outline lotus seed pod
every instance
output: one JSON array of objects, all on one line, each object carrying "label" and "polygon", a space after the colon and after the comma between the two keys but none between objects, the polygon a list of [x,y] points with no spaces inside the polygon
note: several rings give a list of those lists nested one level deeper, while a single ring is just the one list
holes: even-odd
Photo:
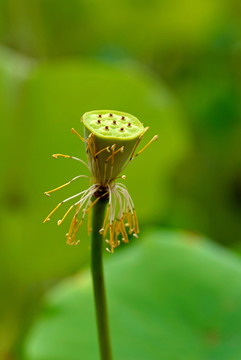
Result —
[{"label": "lotus seed pod", "polygon": [[[148,128],[144,128],[138,119],[130,114],[117,111],[101,110],[85,113],[81,119],[84,125],[85,139],[76,130],[72,128],[72,133],[76,134],[81,141],[85,143],[88,164],[84,161],[74,156],[59,154],[52,154],[53,158],[57,159],[59,157],[70,158],[78,161],[87,167],[91,173],[91,176],[81,175],[76,176],[64,184],[44,193],[48,196],[54,192],[63,188],[69,185],[74,181],[81,178],[86,178],[90,180],[90,186],[86,189],[61,201],[49,214],[43,222],[49,221],[52,216],[62,205],[71,200],[76,199],[58,222],[59,226],[73,209],[75,209],[75,213],[72,219],[68,233],[66,235],[68,245],[76,245],[80,242],[76,238],[79,229],[84,220],[86,214],[88,214],[88,233],[91,234],[91,227],[90,218],[91,210],[100,199],[108,200],[108,205],[103,224],[99,232],[108,245],[107,251],[112,252],[121,242],[125,243],[129,242],[128,236],[132,235],[137,238],[139,231],[139,227],[133,201],[125,185],[120,182],[115,181],[128,164],[149,147],[149,145],[158,139],[157,135],[153,136],[151,140],[139,150],[137,151],[138,146]],[[126,179],[123,174],[122,179]]]},{"label": "lotus seed pod", "polygon": [[132,153],[138,140],[145,130],[141,122],[137,118],[130,114],[117,111],[107,110],[99,110],[85,113],[82,118],[84,126],[84,134],[85,138],[87,155],[90,169],[93,176],[96,182],[105,185],[113,180],[118,176],[124,165]]}]

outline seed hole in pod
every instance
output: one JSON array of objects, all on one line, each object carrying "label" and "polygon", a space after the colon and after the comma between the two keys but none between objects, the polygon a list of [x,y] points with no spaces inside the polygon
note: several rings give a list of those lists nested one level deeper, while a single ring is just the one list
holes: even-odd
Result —
[{"label": "seed hole in pod", "polygon": [[131,127],[131,123],[128,123],[128,127]]},{"label": "seed hole in pod", "polygon": [[97,122],[99,124],[101,124],[101,120],[98,119]]},{"label": "seed hole in pod", "polygon": [[122,127],[121,126],[120,131],[124,131],[124,128]]},{"label": "seed hole in pod", "polygon": [[114,115],[111,113],[108,115],[111,117]]},{"label": "seed hole in pod", "polygon": [[109,130],[109,127],[107,126],[105,126],[105,130]]},{"label": "seed hole in pod", "polygon": [[113,124],[116,125],[117,125],[117,124],[116,120],[113,120]]},{"label": "seed hole in pod", "polygon": [[122,116],[121,120],[125,120],[125,118],[126,117]]},{"label": "seed hole in pod", "polygon": [[103,116],[100,114],[97,116],[100,118]]}]

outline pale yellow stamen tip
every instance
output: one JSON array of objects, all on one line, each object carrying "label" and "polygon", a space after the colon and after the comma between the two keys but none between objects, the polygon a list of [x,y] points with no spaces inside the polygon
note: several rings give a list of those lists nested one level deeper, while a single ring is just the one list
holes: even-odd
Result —
[{"label": "pale yellow stamen tip", "polygon": [[126,175],[122,175],[122,179],[125,180],[126,179]]},{"label": "pale yellow stamen tip", "polygon": [[50,197],[50,194],[48,192],[44,192],[45,195],[49,197]]},{"label": "pale yellow stamen tip", "polygon": [[136,238],[138,238],[138,235],[135,233],[133,233],[133,236]]},{"label": "pale yellow stamen tip", "polygon": [[100,234],[103,234],[104,230],[102,227],[99,231]]},{"label": "pale yellow stamen tip", "polygon": [[44,223],[51,220],[49,219],[51,218],[46,218],[43,222]]},{"label": "pale yellow stamen tip", "polygon": [[158,135],[155,135],[153,139],[154,141],[158,140]]}]

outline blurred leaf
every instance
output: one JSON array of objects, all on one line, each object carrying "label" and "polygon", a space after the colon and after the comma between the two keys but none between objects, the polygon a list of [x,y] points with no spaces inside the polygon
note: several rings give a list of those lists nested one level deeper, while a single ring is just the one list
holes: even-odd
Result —
[{"label": "blurred leaf", "polygon": [[15,146],[21,138],[22,126],[17,120],[17,116],[19,103],[19,98],[23,84],[36,63],[30,59],[19,54],[12,50],[0,46],[0,113],[1,117],[2,133],[0,145],[0,160],[1,166],[0,189],[0,229],[1,233],[0,246],[0,291],[1,295],[0,302],[0,358],[9,358],[10,349],[18,336],[21,311],[28,304],[30,310],[31,306],[28,302],[31,294],[34,301],[36,292],[34,286],[30,289],[26,287],[21,269],[17,264],[25,264],[21,252],[27,253],[24,247],[24,240],[20,246],[19,239],[25,239],[23,224],[24,214],[20,214],[20,210],[24,208],[24,200],[21,177],[24,172],[24,155],[20,161],[20,153],[19,148]]},{"label": "blurred leaf", "polygon": [[[153,231],[146,235],[144,240],[107,260],[105,268],[114,355],[115,360],[131,359],[136,360],[156,359],[173,360],[238,360],[241,356],[240,334],[241,330],[241,263],[238,257],[200,237],[186,233]],[[91,282],[89,272],[65,281],[50,292],[45,301],[45,305],[39,318],[33,326],[26,345],[26,360],[57,360],[98,359],[98,353]]]}]

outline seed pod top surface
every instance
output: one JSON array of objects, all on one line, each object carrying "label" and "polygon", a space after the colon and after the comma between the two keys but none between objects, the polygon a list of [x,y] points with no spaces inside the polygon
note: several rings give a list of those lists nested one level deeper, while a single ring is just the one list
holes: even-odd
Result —
[{"label": "seed pod top surface", "polygon": [[130,114],[122,112],[111,110],[98,110],[85,113],[82,118],[85,127],[92,133],[101,138],[116,140],[132,140],[138,138],[143,132],[144,128],[141,122],[134,116]]}]

